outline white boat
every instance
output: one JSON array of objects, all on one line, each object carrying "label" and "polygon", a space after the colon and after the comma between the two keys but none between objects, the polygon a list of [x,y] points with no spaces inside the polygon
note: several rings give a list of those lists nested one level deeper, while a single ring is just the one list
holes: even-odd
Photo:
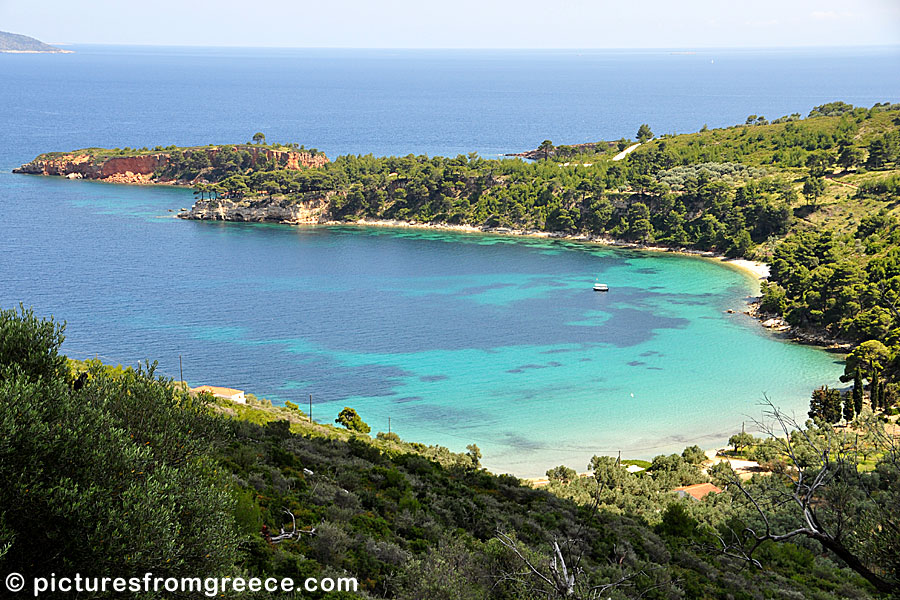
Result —
[{"label": "white boat", "polygon": [[607,284],[599,283],[600,282],[593,284],[593,290],[599,292],[605,292],[609,291],[609,288]]}]

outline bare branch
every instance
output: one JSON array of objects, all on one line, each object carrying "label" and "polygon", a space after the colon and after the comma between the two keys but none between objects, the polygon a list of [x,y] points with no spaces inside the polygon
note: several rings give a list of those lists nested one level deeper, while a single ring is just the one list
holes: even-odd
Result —
[{"label": "bare branch", "polygon": [[273,536],[268,534],[267,530],[264,525],[264,535],[269,542],[273,544],[279,543],[285,540],[298,539],[303,535],[316,535],[316,527],[304,530],[298,530],[296,524],[296,519],[293,513],[287,509],[283,509],[283,512],[291,518],[292,525],[290,531],[287,533],[282,525],[279,534]]},{"label": "bare branch", "polygon": [[[785,474],[784,485],[780,486],[777,479],[773,485],[757,482],[752,490],[735,476],[728,486],[736,488],[752,507],[765,528],[762,533],[747,525],[740,533],[732,531],[734,541],[730,542],[717,534],[720,554],[740,560],[757,568],[761,568],[759,561],[753,557],[756,550],[766,541],[783,542],[802,535],[819,542],[881,591],[891,591],[892,584],[877,572],[878,566],[871,567],[846,545],[842,537],[844,526],[853,515],[846,512],[853,509],[839,500],[842,489],[838,474],[852,473],[869,498],[868,489],[862,482],[853,448],[847,452],[839,443],[835,444],[834,432],[826,427],[821,443],[811,435],[811,431],[783,413],[766,397],[764,402],[768,408],[763,414],[775,421],[777,428],[767,423],[756,422],[760,429],[781,442],[793,468]],[[784,507],[788,503],[795,505],[803,526],[779,533],[774,531],[767,509]],[[816,458],[810,465],[800,457],[796,443],[804,445]],[[879,526],[896,527],[889,514],[885,516]],[[817,512],[821,508],[831,524],[826,524]],[[835,493],[840,494],[835,502]]]}]

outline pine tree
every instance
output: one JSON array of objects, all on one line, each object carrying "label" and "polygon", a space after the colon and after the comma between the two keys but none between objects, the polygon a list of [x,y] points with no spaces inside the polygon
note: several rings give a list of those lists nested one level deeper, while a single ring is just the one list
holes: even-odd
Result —
[{"label": "pine tree", "polygon": [[842,412],[842,400],[840,391],[824,386],[813,391],[811,398],[809,414],[810,418],[820,418],[829,423],[836,423],[841,420]]},{"label": "pine tree", "polygon": [[816,388],[812,393],[809,407],[808,416],[812,419],[820,418],[825,419],[825,404],[827,387]]},{"label": "pine tree", "polygon": [[870,403],[873,412],[877,411],[881,406],[879,399],[879,392],[880,384],[878,374],[878,372],[873,370],[873,373],[870,379],[869,390]]},{"label": "pine tree", "polygon": [[843,417],[848,425],[853,420],[854,414],[854,400],[852,394],[848,393],[842,394],[843,398]]},{"label": "pine tree", "polygon": [[852,394],[854,409],[855,414],[859,415],[862,411],[864,394],[863,387],[862,378],[860,370],[857,368],[855,372]]},{"label": "pine tree", "polygon": [[825,417],[828,422],[833,424],[839,422],[842,416],[841,397],[840,391],[836,389],[828,389],[826,386],[826,412]]},{"label": "pine tree", "polygon": [[836,423],[841,420],[841,390],[830,389],[828,391],[829,423]]}]

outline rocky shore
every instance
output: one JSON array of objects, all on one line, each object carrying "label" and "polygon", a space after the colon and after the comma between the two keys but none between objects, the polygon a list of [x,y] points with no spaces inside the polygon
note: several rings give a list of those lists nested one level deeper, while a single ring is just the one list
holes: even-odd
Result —
[{"label": "rocky shore", "polygon": [[265,222],[297,225],[302,224],[309,225],[326,223],[325,215],[329,204],[329,193],[314,193],[306,196],[302,201],[270,199],[266,198],[250,201],[223,199],[196,201],[190,210],[184,209],[175,216],[182,219],[242,222]]},{"label": "rocky shore", "polygon": [[783,333],[790,339],[800,343],[825,347],[825,349],[849,352],[853,348],[853,343],[835,338],[824,331],[814,331],[793,327],[781,316],[761,311],[759,298],[749,304],[744,313],[758,320],[761,326],[776,332]]}]

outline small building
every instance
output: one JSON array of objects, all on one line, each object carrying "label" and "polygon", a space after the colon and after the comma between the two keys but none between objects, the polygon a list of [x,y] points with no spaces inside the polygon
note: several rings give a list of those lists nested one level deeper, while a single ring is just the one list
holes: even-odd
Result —
[{"label": "small building", "polygon": [[204,392],[209,393],[216,397],[224,399],[241,404],[246,404],[245,391],[229,388],[205,385],[202,385],[195,388],[191,388],[191,392],[198,393]]},{"label": "small building", "polygon": [[710,493],[722,493],[722,490],[716,486],[710,483],[702,483],[693,485],[677,487],[673,491],[677,493],[680,497],[689,497],[697,501],[701,500]]}]

